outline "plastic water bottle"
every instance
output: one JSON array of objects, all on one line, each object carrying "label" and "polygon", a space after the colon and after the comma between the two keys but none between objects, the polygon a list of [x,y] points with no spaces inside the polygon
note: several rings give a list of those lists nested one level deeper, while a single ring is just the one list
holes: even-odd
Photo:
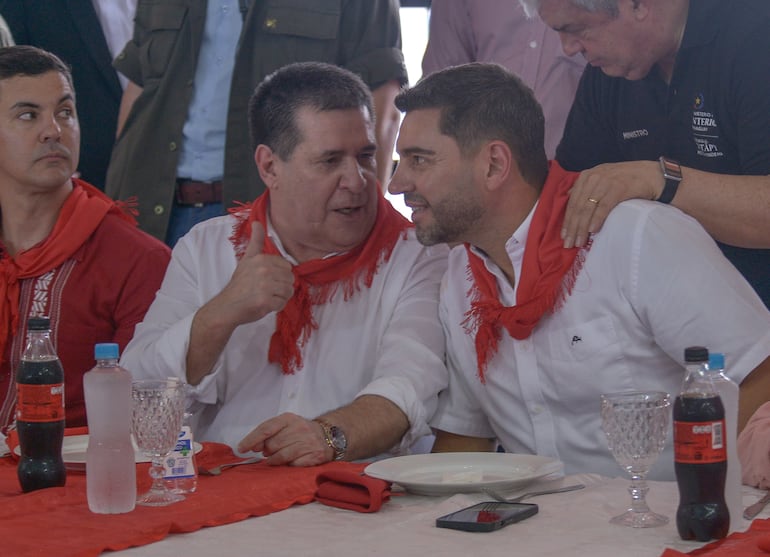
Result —
[{"label": "plastic water bottle", "polygon": [[722,400],[725,412],[725,440],[727,447],[727,456],[728,462],[725,486],[725,497],[730,515],[730,531],[742,530],[742,499],[741,488],[742,480],[741,467],[737,452],[737,431],[739,396],[739,386],[724,373],[724,355],[720,353],[709,353],[709,374],[715,389]]},{"label": "plastic water bottle", "polygon": [[136,473],[135,454],[131,439],[131,419],[132,407],[131,390],[132,378],[129,372],[118,365],[119,349],[117,344],[111,343],[95,344],[96,367],[84,374],[83,382],[89,433],[86,461],[87,498],[89,508],[93,513],[114,514],[129,512],[134,509],[136,498]]},{"label": "plastic water bottle", "polygon": [[191,425],[192,414],[185,411],[183,425],[178,437],[176,447],[166,458],[164,465],[164,481],[168,489],[176,493],[187,494],[194,492],[197,488],[197,468],[195,462],[194,440]]},{"label": "plastic water bottle", "polygon": [[685,350],[686,373],[681,392],[676,398],[673,407],[674,468],[680,497],[676,515],[677,530],[683,540],[707,541],[726,537],[729,530],[730,519],[725,497],[725,485],[727,469],[727,452],[724,439],[725,419],[724,405],[712,382],[708,367],[709,351],[703,347],[690,347]]},{"label": "plastic water bottle", "polygon": [[66,470],[61,454],[65,424],[64,395],[64,378],[62,365],[54,349],[50,336],[50,319],[46,317],[30,317],[28,321],[28,341],[16,373],[17,404],[16,411],[16,424],[19,440],[20,458],[17,470],[19,482],[24,492],[51,487],[64,486],[66,481]]}]

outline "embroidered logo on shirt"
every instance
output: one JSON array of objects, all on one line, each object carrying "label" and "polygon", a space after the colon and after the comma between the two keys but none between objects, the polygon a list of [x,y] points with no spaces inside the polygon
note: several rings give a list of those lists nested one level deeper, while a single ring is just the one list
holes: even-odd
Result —
[{"label": "embroidered logo on shirt", "polygon": [[629,131],[623,132],[622,136],[624,140],[636,139],[637,138],[645,137],[649,135],[648,129],[642,128],[644,129],[640,129]]},{"label": "embroidered logo on shirt", "polygon": [[706,99],[702,93],[697,93],[693,101],[692,127],[693,133],[693,139],[697,148],[697,154],[704,157],[711,158],[724,156],[717,143],[719,139],[719,133],[717,121],[715,115],[707,109]]},{"label": "embroidered logo on shirt", "polygon": [[579,336],[575,335],[572,337],[571,344],[573,346],[577,344],[575,343],[582,342],[582,338]]}]

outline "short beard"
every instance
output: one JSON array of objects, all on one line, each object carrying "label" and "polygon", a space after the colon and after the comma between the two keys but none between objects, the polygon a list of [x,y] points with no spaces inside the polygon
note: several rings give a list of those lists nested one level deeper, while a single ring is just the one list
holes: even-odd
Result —
[{"label": "short beard", "polygon": [[484,215],[484,208],[473,199],[450,197],[435,205],[431,205],[430,209],[433,217],[433,222],[426,226],[416,228],[416,236],[419,242],[426,246],[430,246],[441,243],[455,244],[467,241],[467,231],[473,227]]}]

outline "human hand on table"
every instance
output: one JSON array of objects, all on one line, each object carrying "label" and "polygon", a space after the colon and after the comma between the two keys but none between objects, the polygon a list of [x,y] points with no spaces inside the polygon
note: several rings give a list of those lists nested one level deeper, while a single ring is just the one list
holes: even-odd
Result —
[{"label": "human hand on table", "polygon": [[571,189],[561,234],[565,248],[584,247],[590,235],[598,231],[613,208],[622,201],[635,198],[655,200],[660,196],[664,182],[658,161],[631,161],[627,162],[602,164],[582,172]]},{"label": "human hand on table", "polygon": [[329,462],[333,457],[333,450],[326,444],[320,424],[292,413],[284,413],[260,424],[240,441],[238,445],[238,452],[256,451],[262,453],[268,464],[275,465],[289,464],[295,466],[312,466]]}]

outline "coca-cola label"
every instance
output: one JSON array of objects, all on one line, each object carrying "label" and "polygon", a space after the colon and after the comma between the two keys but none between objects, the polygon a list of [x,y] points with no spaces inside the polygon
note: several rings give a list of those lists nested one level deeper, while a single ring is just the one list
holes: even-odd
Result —
[{"label": "coca-cola label", "polygon": [[53,422],[64,420],[65,416],[64,409],[64,384],[29,384],[17,383],[17,397],[16,420],[30,422]]},{"label": "coca-cola label", "polygon": [[674,443],[674,456],[675,462],[686,464],[706,464],[727,461],[726,445],[724,441],[724,432],[725,424],[723,420],[704,422],[690,422],[674,421],[673,427]]}]

